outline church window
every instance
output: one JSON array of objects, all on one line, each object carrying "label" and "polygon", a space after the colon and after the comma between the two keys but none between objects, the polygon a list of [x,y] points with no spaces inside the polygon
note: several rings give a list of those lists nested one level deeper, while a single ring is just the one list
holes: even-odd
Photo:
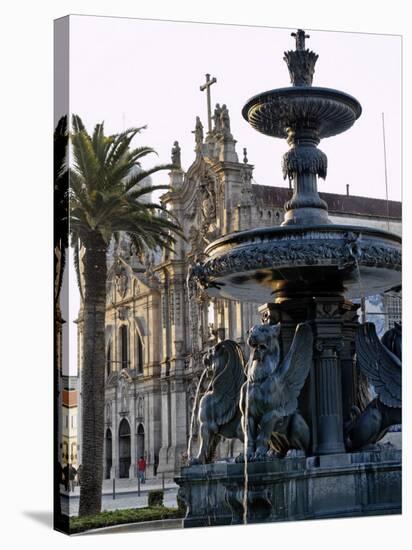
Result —
[{"label": "church window", "polygon": [[123,369],[128,367],[129,358],[128,355],[128,326],[124,325],[120,327],[121,352],[121,368]]},{"label": "church window", "polygon": [[106,358],[106,368],[107,376],[109,376],[111,372],[111,342],[110,342],[107,349]]},{"label": "church window", "polygon": [[142,373],[143,371],[143,349],[142,340],[139,333],[136,330],[136,369],[138,373]]}]

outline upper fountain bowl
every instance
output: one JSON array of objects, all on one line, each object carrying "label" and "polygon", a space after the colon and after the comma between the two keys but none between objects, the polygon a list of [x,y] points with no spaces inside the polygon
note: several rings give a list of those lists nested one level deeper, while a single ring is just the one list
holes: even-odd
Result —
[{"label": "upper fountain bowl", "polygon": [[258,131],[269,136],[286,139],[290,128],[309,126],[317,131],[317,135],[319,139],[336,135],[345,131],[350,128],[361,114],[362,110],[360,103],[351,95],[329,88],[306,86],[294,86],[267,91],[250,98],[242,109],[242,116]]}]

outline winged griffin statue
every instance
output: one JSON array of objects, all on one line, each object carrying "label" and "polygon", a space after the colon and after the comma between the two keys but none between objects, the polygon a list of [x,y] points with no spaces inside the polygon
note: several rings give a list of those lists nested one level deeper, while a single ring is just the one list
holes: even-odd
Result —
[{"label": "winged griffin statue", "polygon": [[377,395],[366,407],[362,412],[356,407],[352,407],[352,417],[346,428],[346,442],[349,450],[356,450],[366,446],[375,444],[386,434],[390,426],[400,424],[402,420],[402,397],[401,386],[402,372],[401,359],[402,355],[401,332],[401,324],[396,324],[394,328],[386,332],[380,341],[376,333],[375,324],[367,322],[359,326],[356,335],[356,344],[357,364],[360,370],[373,386]]},{"label": "winged griffin statue", "polygon": [[248,343],[251,348],[251,364],[248,381],[242,387],[241,405],[243,426],[246,424],[247,436],[247,460],[255,460],[264,459],[268,454],[269,448],[279,457],[285,456],[289,449],[296,449],[306,452],[310,443],[310,431],[308,425],[298,410],[298,398],[309,372],[312,363],[313,347],[313,335],[309,323],[302,323],[297,326],[292,344],[286,356],[281,361],[279,344],[280,322],[276,325],[255,325],[249,332]]},{"label": "winged griffin statue", "polygon": [[206,391],[198,403],[194,403],[194,418],[198,405],[199,410],[197,419],[199,423],[200,445],[197,457],[192,457],[191,440],[189,440],[188,456],[190,464],[202,464],[210,462],[213,458],[217,445],[222,437],[229,439],[237,438],[243,441],[243,434],[241,426],[241,414],[239,404],[241,388],[246,379],[244,357],[240,346],[234,341],[228,339],[220,342],[206,353],[203,360],[204,366],[209,372],[211,379]]}]

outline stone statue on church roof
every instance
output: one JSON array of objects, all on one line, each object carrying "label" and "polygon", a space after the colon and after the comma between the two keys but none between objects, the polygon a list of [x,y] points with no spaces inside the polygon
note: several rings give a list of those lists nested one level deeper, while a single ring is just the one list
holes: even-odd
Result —
[{"label": "stone statue on church roof", "polygon": [[195,130],[191,132],[195,134],[196,148],[196,150],[200,149],[201,146],[203,142],[203,136],[204,138],[203,130],[203,126],[200,120],[200,119],[199,115],[198,117],[197,115],[196,120]]},{"label": "stone statue on church roof", "polygon": [[171,151],[171,159],[173,164],[177,169],[181,169],[181,149],[179,145],[178,141],[175,141],[173,147]]},{"label": "stone statue on church roof", "polygon": [[221,130],[221,108],[218,102],[215,107],[213,118],[214,124],[214,131],[216,132],[220,132]]},{"label": "stone statue on church roof", "polygon": [[228,110],[226,104],[223,104],[221,108],[220,116],[221,130],[224,136],[227,137],[231,137],[230,124],[230,119]]}]

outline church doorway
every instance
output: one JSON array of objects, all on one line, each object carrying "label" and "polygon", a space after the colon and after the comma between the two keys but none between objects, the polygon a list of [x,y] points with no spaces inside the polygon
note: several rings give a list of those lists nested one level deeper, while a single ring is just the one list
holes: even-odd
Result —
[{"label": "church doorway", "polygon": [[125,418],[120,422],[119,429],[119,478],[129,478],[129,470],[131,463],[131,451],[130,430],[130,426],[127,420]]},{"label": "church doorway", "polygon": [[145,452],[145,434],[143,425],[140,423],[138,426],[137,430],[136,445],[136,454],[137,460],[142,456],[144,456]]},{"label": "church doorway", "polygon": [[105,437],[105,454],[106,458],[105,471],[105,479],[110,479],[110,475],[112,466],[112,434],[110,429],[107,429]]}]

